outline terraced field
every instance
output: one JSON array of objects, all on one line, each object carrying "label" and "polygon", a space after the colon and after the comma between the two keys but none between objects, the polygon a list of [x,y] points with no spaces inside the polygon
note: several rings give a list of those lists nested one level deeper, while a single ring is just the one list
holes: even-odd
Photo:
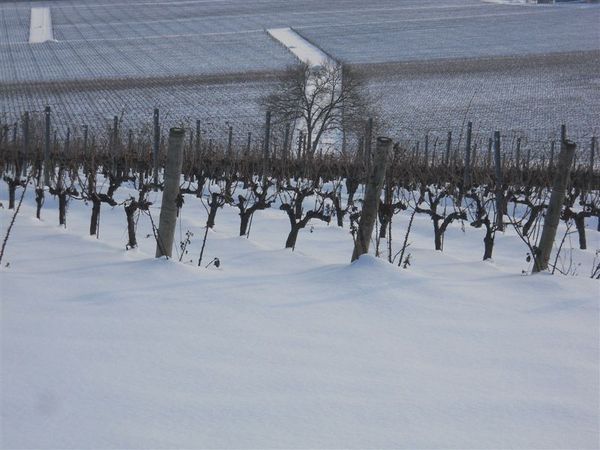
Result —
[{"label": "terraced field", "polygon": [[293,56],[268,36],[264,29],[290,26],[336,59],[355,66],[368,75],[370,89],[391,133],[420,136],[426,132],[460,128],[465,120],[472,120],[483,135],[493,129],[516,130],[543,141],[566,122],[573,136],[583,139],[597,132],[600,113],[600,53],[600,5],[508,5],[472,0],[375,0],[367,5],[357,0],[291,2],[279,0],[214,0],[117,2],[112,0],[58,1],[42,2],[51,7],[55,42],[28,44],[30,2],[0,3],[0,121],[11,124],[25,111],[39,111],[50,104],[58,129],[85,123],[100,130],[114,114],[122,117],[126,127],[137,129],[148,123],[153,107],[160,107],[165,124],[201,119],[218,137],[228,124],[234,124],[236,136],[242,136],[261,121],[260,98],[271,90],[276,75],[295,61]]}]

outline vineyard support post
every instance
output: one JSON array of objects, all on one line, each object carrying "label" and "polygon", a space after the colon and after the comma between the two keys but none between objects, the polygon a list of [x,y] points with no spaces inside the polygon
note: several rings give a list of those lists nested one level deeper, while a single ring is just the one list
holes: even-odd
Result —
[{"label": "vineyard support post", "polygon": [[113,118],[113,130],[112,137],[111,142],[112,140],[111,152],[113,157],[115,157],[117,152],[118,138],[118,134],[119,120],[118,116],[115,115]]},{"label": "vineyard support post", "polygon": [[377,211],[384,179],[388,158],[392,149],[392,139],[385,137],[378,137],[373,170],[371,171],[369,179],[366,186],[364,200],[351,261],[355,261],[363,254],[368,253],[371,237],[377,216]]},{"label": "vineyard support post", "polygon": [[195,156],[196,164],[199,164],[200,159],[201,145],[201,124],[200,120],[196,120],[196,126],[195,147]]},{"label": "vineyard support post", "polygon": [[270,143],[271,121],[271,112],[267,110],[266,114],[265,123],[264,151],[263,158],[263,175],[262,179],[263,187],[266,186],[267,180],[267,170],[268,162],[270,154]]},{"label": "vineyard support post", "polygon": [[70,147],[70,136],[71,132],[69,126],[67,129],[67,132],[64,144],[64,155],[67,157],[69,157]]},{"label": "vineyard support post", "polygon": [[166,256],[171,258],[176,226],[178,207],[177,202],[180,191],[179,186],[183,160],[183,143],[185,134],[185,130],[181,128],[171,128],[169,134],[168,150],[165,171],[164,189],[162,199],[159,223],[159,227],[157,231],[157,238],[156,257]]},{"label": "vineyard support post", "polygon": [[155,107],[153,117],[153,180],[154,188],[156,191],[158,184],[158,167],[159,151],[160,139],[159,116],[159,109]]},{"label": "vineyard support post", "polygon": [[591,139],[590,153],[590,157],[589,168],[590,177],[593,176],[596,145],[596,138],[594,135]]},{"label": "vineyard support post", "polygon": [[551,196],[547,211],[545,217],[541,237],[536,251],[537,255],[534,261],[533,273],[544,271],[548,268],[549,259],[556,235],[562,208],[565,198],[567,185],[569,181],[572,161],[576,150],[576,144],[566,140],[561,142],[561,149],[558,158],[557,169],[553,184]]},{"label": "vineyard support post", "polygon": [[88,137],[88,127],[85,123],[82,127],[83,129],[83,151],[84,159],[87,155]]},{"label": "vineyard support post", "polygon": [[283,147],[282,154],[282,160],[285,161],[287,160],[288,150],[289,144],[290,124],[288,123],[287,122],[285,130]]},{"label": "vineyard support post", "polygon": [[25,112],[23,118],[23,147],[21,155],[17,155],[17,166],[15,172],[15,176],[18,177],[21,175],[26,176],[26,170],[27,170],[25,162],[29,156],[30,138],[30,119],[29,112]]},{"label": "vineyard support post", "polygon": [[521,163],[520,165],[521,157],[521,140],[520,136],[517,140],[516,145],[516,149],[515,164],[518,175],[519,174],[521,173]]},{"label": "vineyard support post", "polygon": [[127,150],[127,157],[130,158],[132,157],[133,147],[133,130],[131,129],[128,130]]},{"label": "vineyard support post", "polygon": [[496,226],[499,231],[504,231],[503,215],[504,213],[503,184],[502,170],[501,153],[501,140],[499,131],[494,131],[494,159],[495,167],[496,189]]},{"label": "vineyard support post", "polygon": [[299,132],[297,150],[297,159],[301,159],[302,155],[302,148],[303,136],[303,132],[301,129]]},{"label": "vineyard support post", "polygon": [[466,143],[465,165],[464,170],[464,177],[463,181],[464,189],[469,189],[471,182],[471,152],[472,130],[472,122],[468,122],[467,128]]},{"label": "vineyard support post", "polygon": [[228,133],[228,139],[227,156],[231,162],[232,158],[233,160],[233,126],[229,126]]},{"label": "vineyard support post", "polygon": [[450,161],[451,144],[452,140],[452,131],[448,131],[447,138],[446,146],[445,165],[449,167]]},{"label": "vineyard support post", "polygon": [[425,146],[424,150],[425,156],[424,154],[424,159],[425,169],[427,169],[429,165],[429,140],[428,133],[426,133],[424,141],[424,146]]},{"label": "vineyard support post", "polygon": [[45,106],[45,128],[44,151],[44,185],[50,188],[50,134],[51,114],[51,110],[50,106]]},{"label": "vineyard support post", "polygon": [[365,149],[364,155],[365,159],[365,166],[369,172],[371,165],[372,141],[373,123],[373,119],[369,118],[366,124],[365,135],[365,143],[364,141]]},{"label": "vineyard support post", "polygon": [[28,155],[29,149],[30,135],[29,137],[30,119],[29,112],[25,112],[23,118],[23,151],[25,155]]},{"label": "vineyard support post", "polygon": [[[588,181],[588,189],[589,191],[592,187],[593,180],[594,174],[594,163],[596,147],[596,138],[594,135],[591,139],[590,152],[589,170]],[[599,229],[600,227],[600,219],[599,217],[598,224]]]}]

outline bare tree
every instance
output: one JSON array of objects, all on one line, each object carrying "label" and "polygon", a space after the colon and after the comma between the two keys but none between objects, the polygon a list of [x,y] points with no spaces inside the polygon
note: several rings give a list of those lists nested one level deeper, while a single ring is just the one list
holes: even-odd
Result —
[{"label": "bare tree", "polygon": [[264,107],[273,114],[275,121],[281,123],[296,123],[297,127],[303,131],[306,138],[305,155],[310,157],[314,154],[326,133],[332,131],[342,131],[363,120],[368,113],[368,105],[361,78],[346,66],[332,63],[324,63],[323,65],[313,66],[302,64],[288,68],[275,91],[264,99]]}]

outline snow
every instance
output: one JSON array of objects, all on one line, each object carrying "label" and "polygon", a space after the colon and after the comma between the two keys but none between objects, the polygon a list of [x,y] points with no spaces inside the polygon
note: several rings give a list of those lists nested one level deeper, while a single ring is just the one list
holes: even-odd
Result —
[{"label": "snow", "polygon": [[[154,245],[148,217],[138,218],[139,249],[125,251],[126,225],[122,207],[102,207],[99,239],[86,236],[90,207],[72,199],[65,229],[57,227],[57,202],[47,195],[41,221],[36,220],[32,193],[28,191],[1,265],[0,448],[595,448],[599,441],[599,325],[598,282],[586,277],[599,238],[595,221],[588,224],[589,251],[574,250],[574,260],[582,262],[579,276],[523,276],[525,248],[511,231],[497,236],[494,262],[482,262],[482,231],[454,223],[447,232],[444,253],[432,251],[432,227],[429,218],[416,215],[410,239],[411,266],[404,270],[370,254],[349,265],[353,242],[347,228],[316,222],[301,232],[295,252],[283,249],[288,223],[286,215],[275,208],[256,213],[249,238],[236,236],[239,223],[236,209],[228,207],[218,213],[215,230],[209,233],[203,266],[218,256],[222,267],[196,267],[206,214],[198,198],[186,195],[176,242],[187,229],[195,233],[184,261],[153,259]],[[408,216],[395,216],[393,234],[396,251],[406,232]],[[12,212],[0,208],[0,237],[4,234]],[[160,194],[151,193],[153,218],[158,218]],[[7,206],[5,183],[1,183],[0,201]],[[118,189],[119,202],[134,191]]]},{"label": "snow", "polygon": [[302,62],[310,66],[315,66],[324,65],[328,63],[336,63],[328,55],[299,35],[293,29],[289,28],[280,28],[268,29],[267,32],[275,39],[281,43],[297,57]]},{"label": "snow", "polygon": [[53,34],[51,14],[49,7],[31,7],[29,44],[48,42],[53,40]]},{"label": "snow", "polygon": [[506,4],[513,5],[517,5],[534,4],[535,2],[536,1],[524,0],[481,0],[486,3]]}]

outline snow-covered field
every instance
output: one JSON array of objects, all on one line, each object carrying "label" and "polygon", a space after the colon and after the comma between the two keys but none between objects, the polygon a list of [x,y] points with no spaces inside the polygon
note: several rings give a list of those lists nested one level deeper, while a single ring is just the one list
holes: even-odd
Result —
[{"label": "snow-covered field", "polygon": [[[373,96],[381,99],[377,112],[386,116],[392,129],[407,128],[421,136],[435,126],[443,136],[450,128],[457,134],[465,119],[486,130],[525,130],[530,141],[546,136],[565,122],[573,136],[585,140],[598,131],[599,104],[600,6],[592,4],[532,5],[500,4],[474,0],[360,0],[306,0],[301,2],[273,0],[154,0],[134,1],[94,0],[76,1],[57,0],[43,4],[51,9],[54,41],[29,45],[31,4],[27,2],[0,2],[0,123],[15,123],[25,111],[43,111],[46,105],[53,107],[53,122],[61,132],[84,123],[99,131],[116,115],[123,116],[123,127],[138,129],[148,124],[154,107],[160,107],[166,126],[199,119],[226,130],[225,122],[236,125],[234,131],[244,141],[246,132],[265,116],[258,106],[257,94],[273,90],[273,80],[257,80],[258,73],[273,75],[297,61],[292,53],[269,36],[266,29],[290,27],[340,62],[370,68]],[[421,62],[424,77],[417,81],[402,63]],[[551,62],[554,54],[569,55],[569,67]],[[395,71],[378,71],[379,64],[399,64]],[[527,63],[529,56],[549,57],[534,64]],[[492,68],[486,62],[500,57],[500,64]],[[479,61],[473,68],[464,59]],[[215,88],[215,78],[221,77],[221,85]],[[241,73],[248,77],[240,83]]]},{"label": "snow-covered field", "polygon": [[[524,244],[510,231],[497,236],[494,262],[482,262],[482,233],[458,222],[447,231],[443,253],[434,251],[431,220],[417,214],[410,237],[411,266],[404,270],[371,255],[349,264],[353,241],[347,229],[318,222],[301,232],[294,252],[283,249],[289,221],[278,208],[255,213],[249,238],[238,237],[238,211],[227,207],[218,213],[215,230],[209,233],[203,266],[218,256],[221,267],[196,267],[207,212],[196,197],[186,196],[176,242],[189,230],[195,233],[183,261],[156,259],[148,216],[138,218],[139,249],[125,251],[126,225],[123,207],[102,207],[99,239],[87,236],[90,208],[75,199],[69,205],[66,230],[57,226],[57,202],[47,197],[40,221],[36,220],[32,193],[28,192],[7,246],[0,273],[1,291],[0,346],[1,410],[0,448],[29,448],[597,448],[599,443],[599,283],[588,278],[594,251],[600,247],[595,220],[588,223],[589,250],[572,252],[579,276],[521,275],[528,267]],[[407,229],[407,215],[395,216],[392,240],[397,251]],[[0,208],[0,236],[4,236],[12,212]],[[160,194],[151,194],[153,217],[157,220]],[[7,207],[5,183],[0,184],[0,201]],[[118,189],[119,201],[134,191]]]}]

